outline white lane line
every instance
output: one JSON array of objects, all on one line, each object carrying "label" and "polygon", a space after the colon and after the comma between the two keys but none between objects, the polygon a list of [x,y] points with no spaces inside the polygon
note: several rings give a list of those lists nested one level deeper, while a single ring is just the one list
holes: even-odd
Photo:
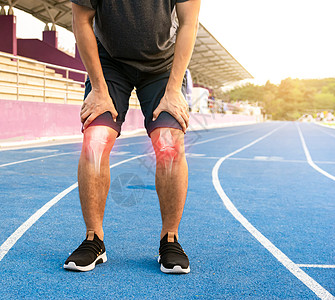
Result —
[{"label": "white lane line", "polygon": [[78,183],[75,183],[62,192],[60,193],[34,213],[31,217],[24,222],[21,226],[17,228],[15,232],[9,236],[5,242],[0,246],[0,262],[3,258],[8,252],[15,244],[18,240],[36,221],[43,215],[54,205],[65,196],[78,186]]},{"label": "white lane line", "polygon": [[297,264],[297,266],[304,268],[318,268],[335,269],[335,265],[328,265],[312,264]]},{"label": "white lane line", "polygon": [[[247,161],[251,161],[260,162],[258,161],[267,162],[279,162],[296,163],[302,163],[306,164],[306,160],[296,160],[276,159],[271,158],[266,160],[260,160],[253,158],[230,158],[227,160],[236,160]],[[323,164],[335,164],[335,161],[315,161],[316,163]],[[218,159],[221,157],[215,157]],[[215,158],[214,156],[213,158]]]},{"label": "white lane line", "polygon": [[335,164],[335,162],[333,161],[315,161],[315,163],[322,164]]},{"label": "white lane line", "polygon": [[141,142],[129,143],[129,142],[124,144],[118,143],[114,145],[113,149],[120,146],[120,147],[123,146],[129,146],[141,144],[145,144],[149,142],[147,141],[143,141],[145,142]]},{"label": "white lane line", "polygon": [[234,133],[221,136],[214,138],[209,139],[202,141],[190,144],[185,143],[185,147],[187,148],[187,146],[197,145],[209,142],[218,140],[223,138],[239,135],[247,132],[252,131],[255,129],[253,128],[251,129],[245,130],[241,132]]},{"label": "white lane line", "polygon": [[304,160],[287,160],[282,158],[278,159],[275,157],[268,157],[265,159],[259,159],[259,157],[249,158],[233,158],[231,157],[227,159],[230,160],[235,160],[246,161],[263,162],[270,162],[268,163],[277,162],[294,163],[302,163],[306,164],[306,161]]},{"label": "white lane line", "polygon": [[121,156],[130,154],[132,152],[126,151],[116,151],[112,150],[110,154],[112,156]]},{"label": "white lane line", "polygon": [[[3,258],[27,230],[54,205],[58,202],[73,190],[78,187],[78,181],[60,193],[34,213],[31,217],[24,222],[21,226],[17,228],[15,232],[10,235],[7,239],[0,247],[0,263]],[[114,164],[110,166],[110,169],[125,163],[139,158],[149,154],[145,154],[143,155],[139,155],[122,161]]]},{"label": "white lane line", "polygon": [[[264,162],[271,163],[275,162],[294,163],[301,163],[305,164],[307,163],[306,160],[287,160],[283,159],[277,160],[273,159],[261,160],[253,158],[239,158],[229,157],[231,158],[227,158],[227,160],[245,161],[260,162]],[[186,156],[190,158],[205,159],[215,159],[217,160],[221,158],[221,155],[220,157],[216,156],[202,156],[205,154],[200,155],[192,154],[191,152],[191,155],[186,154]],[[335,164],[335,162],[321,162],[319,163],[324,163]]]},{"label": "white lane line", "polygon": [[202,158],[205,157],[205,154],[193,153],[186,153],[186,155],[185,153],[186,157],[193,157],[200,158],[198,157]]},{"label": "white lane line", "polygon": [[228,158],[248,148],[269,136],[282,127],[280,127],[246,145],[220,159],[215,165],[212,171],[212,181],[215,188],[221,199],[228,210],[234,217],[238,221],[260,242],[263,247],[264,247],[280,262],[295,276],[301,281],[310,289],[321,299],[335,299],[335,297],[331,294],[312,278],[302,270],[292,261],[280,250],[273,244],[259,231],[240,213],[225,193],[221,186],[218,175],[218,171],[222,163]]},{"label": "white lane line", "polygon": [[81,151],[72,151],[74,152],[69,152],[57,154],[45,156],[38,157],[24,160],[8,163],[7,163],[0,165],[0,168],[12,165],[28,162],[32,161],[39,160],[47,158],[61,156],[75,153],[79,153]]},{"label": "white lane line", "polygon": [[318,130],[330,136],[335,137],[335,135],[331,133],[329,133],[325,130],[319,129],[321,128],[317,128]]},{"label": "white lane line", "polygon": [[[332,133],[329,133],[326,128],[333,130],[334,133],[334,131],[335,127],[333,125],[332,127],[318,123],[313,123],[314,126],[319,130],[325,133],[330,136],[335,137],[335,135]],[[323,129],[319,128],[322,127],[323,127]],[[326,130],[323,130],[324,129]]]},{"label": "white lane line", "polygon": [[[226,160],[246,161],[260,162],[267,162],[271,163],[275,162],[292,163],[298,163],[305,164],[307,163],[306,160],[289,160],[283,159],[277,160],[273,159],[265,160],[260,160],[252,158],[237,158],[231,157]],[[199,155],[197,155],[192,153],[191,155],[186,154],[187,157],[190,158],[209,159],[219,159],[222,157],[210,156],[203,156],[203,154]],[[334,161],[315,161],[315,163],[321,164],[325,164],[334,165],[335,163]]]},{"label": "white lane line", "polygon": [[52,153],[59,152],[59,150],[55,149],[36,149],[34,150],[30,150],[24,152],[26,153]]},{"label": "white lane line", "polygon": [[305,154],[307,160],[310,166],[314,168],[314,169],[330,179],[334,181],[335,181],[335,176],[332,175],[322,169],[315,164],[312,159],[309,151],[307,147],[306,143],[299,125],[297,124],[296,124],[299,134],[301,141]]}]

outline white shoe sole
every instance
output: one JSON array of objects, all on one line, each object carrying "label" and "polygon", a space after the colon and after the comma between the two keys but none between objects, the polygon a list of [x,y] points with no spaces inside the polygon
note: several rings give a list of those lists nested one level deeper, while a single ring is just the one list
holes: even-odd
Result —
[{"label": "white shoe sole", "polygon": [[174,268],[172,269],[168,269],[163,266],[164,265],[160,263],[160,255],[158,258],[158,262],[159,262],[161,266],[160,265],[160,269],[163,273],[172,274],[188,274],[190,271],[190,267],[184,269],[179,265],[174,266]]},{"label": "white shoe sole", "polygon": [[70,261],[68,264],[64,264],[63,267],[65,269],[76,271],[83,271],[81,272],[89,271],[94,269],[96,265],[99,260],[101,260],[103,261],[98,263],[105,263],[107,260],[106,252],[104,252],[104,253],[98,256],[94,262],[87,266],[78,266],[73,262]]}]

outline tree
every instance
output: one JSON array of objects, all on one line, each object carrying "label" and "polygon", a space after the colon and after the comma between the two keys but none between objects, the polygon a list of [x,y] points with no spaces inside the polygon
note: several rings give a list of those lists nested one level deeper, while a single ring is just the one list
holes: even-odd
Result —
[{"label": "tree", "polygon": [[302,80],[296,79],[286,78],[278,85],[273,84],[268,80],[264,86],[259,86],[251,84],[236,88],[226,93],[226,97],[233,101],[242,100],[242,101],[257,102],[262,106],[265,113],[272,115],[272,118],[278,120],[296,120],[302,115],[306,113],[316,112],[324,109],[331,110],[335,110],[335,78],[315,79]]}]

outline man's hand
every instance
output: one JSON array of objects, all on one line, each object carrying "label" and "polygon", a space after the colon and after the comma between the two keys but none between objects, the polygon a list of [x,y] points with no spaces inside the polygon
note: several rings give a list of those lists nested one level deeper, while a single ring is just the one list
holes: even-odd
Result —
[{"label": "man's hand", "polygon": [[118,114],[115,108],[112,100],[107,91],[98,91],[93,89],[88,95],[85,100],[82,106],[80,115],[81,117],[81,121],[83,124],[83,130],[85,130],[94,119],[108,110],[112,115],[114,122],[116,122],[116,118]]},{"label": "man's hand", "polygon": [[153,113],[153,122],[157,119],[159,115],[163,110],[169,113],[178,121],[181,126],[184,133],[185,133],[187,128],[189,124],[189,116],[188,105],[181,91],[168,91],[166,90],[164,95],[160,102],[160,103]]}]

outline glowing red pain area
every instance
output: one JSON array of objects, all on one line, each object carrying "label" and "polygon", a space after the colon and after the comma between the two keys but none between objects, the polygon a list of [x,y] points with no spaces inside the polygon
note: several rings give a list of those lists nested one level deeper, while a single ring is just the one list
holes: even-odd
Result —
[{"label": "glowing red pain area", "polygon": [[156,158],[157,162],[169,161],[173,161],[179,154],[183,153],[184,149],[183,132],[181,136],[181,130],[175,130],[168,128],[159,128],[156,133],[151,135],[153,146],[156,154]]},{"label": "glowing red pain area", "polygon": [[114,143],[115,139],[115,135],[111,129],[106,126],[91,126],[86,129],[84,133],[83,148],[87,158],[94,166],[96,173],[100,172],[102,158],[108,156],[111,149]]}]

